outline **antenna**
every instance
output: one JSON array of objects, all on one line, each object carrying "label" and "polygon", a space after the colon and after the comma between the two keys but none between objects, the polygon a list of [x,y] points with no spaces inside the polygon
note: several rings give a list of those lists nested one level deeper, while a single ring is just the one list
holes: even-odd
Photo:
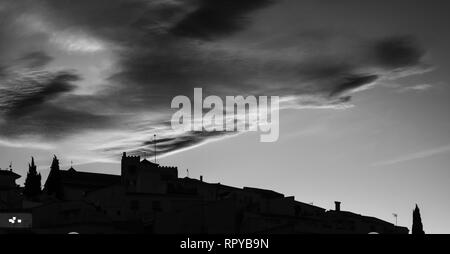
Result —
[{"label": "antenna", "polygon": [[186,169],[187,173],[187,177],[189,178],[189,169]]},{"label": "antenna", "polygon": [[157,154],[156,147],[156,134],[154,134],[154,161],[156,165],[156,152]]},{"label": "antenna", "polygon": [[9,170],[12,171],[12,161],[10,161]]},{"label": "antenna", "polygon": [[397,224],[398,214],[394,213],[392,214],[394,218],[395,216],[395,224],[397,227]]}]

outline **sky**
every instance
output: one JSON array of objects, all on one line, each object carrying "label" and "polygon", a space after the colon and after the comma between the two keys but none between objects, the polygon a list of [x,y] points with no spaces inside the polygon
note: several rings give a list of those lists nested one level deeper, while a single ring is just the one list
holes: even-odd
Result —
[{"label": "sky", "polygon": [[[242,0],[238,1],[176,0],[88,0],[72,1],[50,0],[0,0],[0,167],[4,169],[12,162],[15,171],[24,176],[31,156],[35,158],[45,179],[53,153],[57,155],[64,169],[72,163],[77,170],[118,174],[121,152],[154,157],[153,134],[157,135],[157,163],[178,166],[180,176],[198,177],[203,174],[205,180],[236,186],[249,186],[272,189],[305,202],[332,209],[334,200],[343,201],[342,209],[373,216],[393,222],[392,213],[398,213],[398,224],[411,228],[412,210],[417,202],[421,209],[424,231],[432,233],[450,233],[450,221],[445,214],[450,208],[450,176],[449,97],[450,35],[448,31],[450,5],[448,1],[402,0],[389,1],[323,0]],[[178,95],[193,96],[194,87],[202,87],[204,95],[256,95],[281,96],[280,137],[276,143],[260,143],[258,132],[197,132],[171,129],[171,100]]]}]

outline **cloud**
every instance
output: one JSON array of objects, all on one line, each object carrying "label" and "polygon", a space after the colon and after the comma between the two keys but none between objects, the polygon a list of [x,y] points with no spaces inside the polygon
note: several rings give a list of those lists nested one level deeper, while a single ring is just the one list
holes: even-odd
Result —
[{"label": "cloud", "polygon": [[426,91],[433,88],[433,85],[429,84],[420,84],[416,85],[404,87],[398,90],[401,92],[415,91],[418,92]]},{"label": "cloud", "polygon": [[330,92],[330,96],[332,97],[349,92],[349,91],[360,88],[365,85],[369,84],[377,80],[378,76],[376,75],[368,75],[366,76],[360,76],[350,77],[346,79],[343,83],[339,84]]},{"label": "cloud", "polygon": [[258,9],[265,7],[274,2],[271,0],[243,0],[239,1],[219,0],[209,1],[211,0],[200,0],[195,10],[188,14],[179,22],[169,30],[175,35],[180,36],[208,40],[228,35],[240,30],[244,28],[248,23],[246,15]]},{"label": "cloud", "polygon": [[19,59],[20,63],[25,65],[26,68],[31,69],[38,69],[44,67],[48,64],[54,59],[45,53],[41,51],[35,51],[33,52],[28,53]]},{"label": "cloud", "polygon": [[[194,147],[214,140],[215,139],[223,139],[221,138],[232,136],[238,134],[235,132],[215,131],[213,132],[200,132],[190,131],[172,138],[160,139],[156,139],[157,141],[156,152],[160,155],[169,155],[175,152],[179,152],[185,149],[189,149]],[[142,144],[141,149],[136,149],[129,151],[135,154],[154,155],[155,151],[153,141],[147,141]]]},{"label": "cloud", "polygon": [[410,36],[392,36],[394,37],[384,38],[376,42],[373,48],[374,57],[377,63],[382,67],[388,69],[405,68],[403,67],[414,66],[420,64],[425,51],[420,45],[418,41],[414,37]]},{"label": "cloud", "polygon": [[71,83],[79,80],[78,76],[72,73],[61,72],[56,74],[43,72],[44,73],[33,73],[30,75],[22,76],[6,85],[6,87],[2,89],[2,94],[0,97],[1,104],[6,105],[6,107],[0,108],[2,111],[6,111],[5,114],[8,118],[19,118],[32,112],[32,111],[39,110],[39,106],[54,98],[60,96],[58,95],[72,91],[76,87]]},{"label": "cloud", "polygon": [[[239,37],[252,22],[255,11],[277,5],[277,1],[259,0],[194,0],[190,1],[92,0],[68,1],[46,0],[41,3],[26,1],[9,1],[1,11],[8,13],[0,27],[0,113],[4,119],[0,123],[0,136],[9,138],[31,136],[44,140],[59,141],[76,134],[86,136],[86,146],[110,157],[123,150],[148,154],[153,154],[152,140],[154,133],[158,135],[158,152],[167,154],[238,133],[176,132],[167,123],[173,111],[169,107],[173,97],[179,95],[192,96],[194,87],[202,87],[205,95],[276,95],[282,97],[282,108],[327,108],[344,109],[350,107],[351,96],[356,92],[368,88],[378,80],[406,75],[422,70],[425,51],[412,36],[395,36],[378,39],[351,36],[323,31],[301,31],[297,34],[274,38],[256,37],[250,42]],[[86,58],[99,57],[105,52],[114,56],[107,75],[100,84],[88,84],[98,87],[93,94],[83,95],[77,93],[77,86],[89,72],[49,66],[52,62],[67,62],[71,60],[67,55],[50,54],[45,51],[54,50],[55,45],[68,52],[79,54]],[[102,131],[106,134],[101,137],[92,133]],[[3,59],[21,59],[15,63]]]},{"label": "cloud", "polygon": [[421,151],[396,158],[384,161],[378,162],[373,164],[373,166],[387,166],[417,160],[423,159],[434,156],[449,153],[450,151],[450,145],[445,145],[447,146],[438,147],[427,150]]},{"label": "cloud", "polygon": [[54,43],[63,49],[70,52],[83,52],[89,53],[94,52],[101,51],[105,49],[105,47],[102,42],[96,39],[86,35],[82,33],[77,33],[76,31],[72,31],[68,30],[69,31],[65,31],[53,33],[51,39],[50,37],[50,42]]},{"label": "cloud", "polygon": [[2,80],[2,87],[0,87],[0,111],[4,119],[0,123],[0,135],[10,139],[14,137],[29,136],[35,135],[49,139],[64,138],[71,134],[76,133],[91,128],[105,127],[107,122],[109,122],[109,117],[98,115],[94,113],[77,109],[71,109],[59,101],[61,97],[75,89],[74,82],[78,81],[80,77],[74,73],[60,71],[55,73],[43,72],[32,72],[28,74],[23,73],[13,79],[10,75],[9,80]]},{"label": "cloud", "polygon": [[112,122],[110,117],[84,111],[70,109],[50,104],[46,104],[39,107],[40,109],[19,118],[8,119],[7,124],[0,124],[0,128],[2,135],[8,138],[16,138],[20,140],[24,138],[48,142],[68,138],[72,135],[77,134],[84,133],[88,130],[95,130],[102,129],[107,130]]}]

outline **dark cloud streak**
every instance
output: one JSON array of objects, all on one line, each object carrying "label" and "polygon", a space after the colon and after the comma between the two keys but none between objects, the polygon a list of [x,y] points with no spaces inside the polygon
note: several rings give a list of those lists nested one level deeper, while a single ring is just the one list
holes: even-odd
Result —
[{"label": "dark cloud streak", "polygon": [[25,88],[9,97],[14,97],[10,104],[10,108],[7,113],[8,118],[19,118],[32,112],[33,111],[40,110],[39,106],[63,94],[74,90],[76,86],[71,83],[77,81],[81,78],[73,73],[65,72],[59,72],[61,73],[53,74],[40,75],[33,80],[28,79],[19,80],[22,86],[28,85],[31,90],[23,94]]},{"label": "dark cloud streak", "polygon": [[180,36],[208,40],[229,35],[244,28],[248,23],[247,14],[261,8],[265,7],[275,2],[271,0],[200,0],[199,5],[196,10],[186,16],[170,30],[175,35]]},{"label": "dark cloud streak", "polygon": [[420,64],[421,60],[424,55],[426,51],[422,48],[417,40],[412,36],[393,36],[395,37],[385,38],[376,42],[374,48],[374,56],[378,64],[387,69],[403,68]]},{"label": "dark cloud streak", "polygon": [[44,52],[40,51],[36,51],[27,54],[20,58],[19,61],[24,64],[27,68],[32,69],[39,69],[45,66],[50,63],[53,59],[53,58],[49,56]]},{"label": "dark cloud streak", "polygon": [[330,97],[340,96],[354,89],[356,89],[368,84],[372,83],[377,80],[378,76],[376,75],[369,75],[367,76],[359,76],[349,77],[345,79],[343,83],[339,84],[336,85],[330,93]]},{"label": "dark cloud streak", "polygon": [[[110,128],[122,129],[126,128],[139,134],[144,123],[124,124],[117,121],[118,117],[111,112],[136,116],[142,113],[170,113],[169,105],[172,98],[177,95],[191,95],[194,87],[202,87],[206,96],[212,94],[222,96],[229,95],[254,94],[316,97],[307,106],[333,105],[337,103],[349,103],[352,91],[374,82],[395,71],[420,66],[425,51],[412,36],[395,36],[377,39],[346,38],[346,41],[355,41],[363,46],[350,56],[346,52],[348,45],[326,44],[340,34],[304,30],[301,38],[287,36],[278,41],[274,39],[270,41],[270,47],[257,47],[243,43],[236,49],[225,43],[218,46],[217,41],[235,36],[239,32],[244,30],[257,10],[273,5],[278,1],[264,0],[220,0],[165,1],[88,0],[74,1],[46,0],[44,15],[58,30],[76,29],[114,46],[110,49],[118,59],[114,66],[115,72],[107,80],[106,88],[92,95],[73,95],[77,83],[83,77],[71,72],[48,72],[44,77],[22,78],[17,90],[4,89],[0,99],[0,111],[9,121],[0,124],[0,136],[19,136],[23,134],[31,134],[52,139],[64,138],[66,134],[80,133],[87,130]],[[158,149],[162,153],[172,152],[201,143],[209,139],[224,136],[230,133],[187,132],[176,137],[159,137]],[[32,70],[45,68],[53,58],[41,51],[32,51],[18,58],[21,64]],[[103,149],[108,152],[118,149],[139,152],[152,152],[153,144],[146,136],[141,136],[142,142],[133,147],[121,144]],[[8,70],[15,68],[0,61],[0,80],[10,79]],[[0,56],[8,51],[3,48],[10,43],[5,38],[0,38]],[[0,25],[0,36],[11,31]],[[170,130],[170,126],[164,124],[164,130]],[[307,54],[299,54],[305,50]]]}]

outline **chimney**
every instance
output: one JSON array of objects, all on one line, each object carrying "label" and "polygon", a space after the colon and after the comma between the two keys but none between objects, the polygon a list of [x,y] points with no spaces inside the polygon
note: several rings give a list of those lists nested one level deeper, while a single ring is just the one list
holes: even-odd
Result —
[{"label": "chimney", "polygon": [[200,175],[200,181],[203,182],[203,177],[204,176]]},{"label": "chimney", "polygon": [[340,208],[341,202],[337,201],[335,201],[335,211],[340,211],[341,209]]}]

